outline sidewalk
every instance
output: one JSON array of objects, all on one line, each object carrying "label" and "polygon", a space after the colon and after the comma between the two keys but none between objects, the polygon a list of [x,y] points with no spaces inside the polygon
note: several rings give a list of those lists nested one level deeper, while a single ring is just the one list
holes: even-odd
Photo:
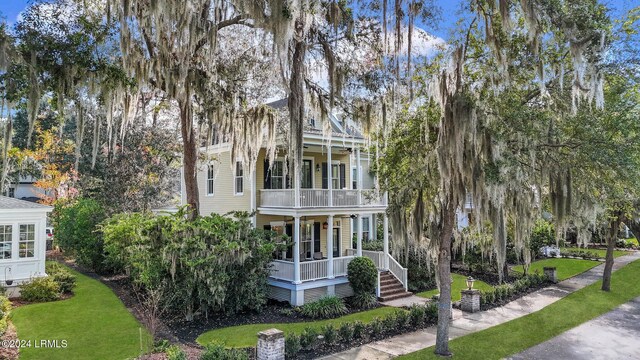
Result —
[{"label": "sidewalk", "polygon": [[[601,279],[604,268],[604,263],[583,273],[554,285],[539,290],[524,296],[503,306],[496,308],[471,314],[454,309],[449,335],[452,339],[495,326],[540,310],[560,299]],[[436,327],[432,326],[425,329],[400,335],[368,344],[342,352],[320,358],[322,360],[385,360],[420,350],[435,345],[436,335]],[[640,251],[615,259],[613,272],[631,262],[640,259]]]}]

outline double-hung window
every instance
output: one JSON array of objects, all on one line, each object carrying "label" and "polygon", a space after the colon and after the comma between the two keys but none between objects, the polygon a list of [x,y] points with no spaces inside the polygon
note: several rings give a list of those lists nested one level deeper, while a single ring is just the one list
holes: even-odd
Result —
[{"label": "double-hung window", "polygon": [[284,169],[284,165],[283,161],[274,161],[271,170],[271,189],[284,189],[285,187]]},{"label": "double-hung window", "polygon": [[19,236],[19,258],[27,258],[34,257],[35,237],[35,224],[19,224],[20,231]]},{"label": "double-hung window", "polygon": [[362,220],[362,225],[363,229],[362,230],[362,234],[363,240],[367,241],[370,240],[370,218],[368,217],[363,217]]},{"label": "double-hung window", "polygon": [[242,162],[238,161],[236,162],[235,171],[235,179],[234,183],[235,189],[234,191],[236,195],[242,195],[243,193],[243,169]]},{"label": "double-hung window", "polygon": [[209,196],[213,196],[214,194],[215,174],[215,170],[214,165],[208,165],[207,172],[206,187],[207,185],[207,195]]},{"label": "double-hung window", "polygon": [[0,259],[12,259],[12,246],[13,240],[12,225],[0,225]]}]

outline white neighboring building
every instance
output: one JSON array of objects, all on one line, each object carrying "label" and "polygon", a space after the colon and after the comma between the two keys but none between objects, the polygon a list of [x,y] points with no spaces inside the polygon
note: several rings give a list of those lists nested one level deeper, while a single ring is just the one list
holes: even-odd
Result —
[{"label": "white neighboring building", "polygon": [[47,214],[52,211],[52,207],[0,195],[0,285],[6,288],[10,296],[16,296],[17,286],[35,277],[45,276],[46,234]]},{"label": "white neighboring building", "polygon": [[31,201],[37,198],[42,198],[45,194],[44,190],[35,186],[36,179],[30,176],[20,176],[17,182],[14,182],[9,185],[9,187],[4,195],[12,198],[29,200]]}]

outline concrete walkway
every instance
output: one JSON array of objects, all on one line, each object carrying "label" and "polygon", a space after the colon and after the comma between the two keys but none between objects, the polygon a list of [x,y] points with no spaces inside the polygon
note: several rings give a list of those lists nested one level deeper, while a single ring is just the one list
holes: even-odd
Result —
[{"label": "concrete walkway", "polygon": [[626,303],[612,311],[576,327],[547,341],[530,348],[512,357],[515,360],[552,359],[581,360],[602,359],[640,359],[640,347],[638,342],[640,338],[640,296],[630,302]]},{"label": "concrete walkway", "polygon": [[[464,313],[459,310],[453,309],[453,320],[450,327],[450,339],[452,339],[495,326],[537,311],[557,301],[571,293],[583,288],[601,279],[605,264],[601,264],[583,273],[554,285],[539,290],[524,296],[501,307],[475,313]],[[324,360],[385,360],[420,350],[435,345],[436,335],[436,327],[432,326],[426,329],[404,334],[368,344],[342,352],[320,358]],[[633,254],[615,258],[614,271],[633,261],[640,259],[640,252],[634,252]]]}]

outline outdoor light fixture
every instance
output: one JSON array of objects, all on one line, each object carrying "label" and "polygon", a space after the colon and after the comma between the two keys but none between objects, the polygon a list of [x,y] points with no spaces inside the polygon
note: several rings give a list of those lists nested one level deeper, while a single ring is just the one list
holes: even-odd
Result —
[{"label": "outdoor light fixture", "polygon": [[328,229],[328,224],[329,223],[325,222],[323,224],[323,229]]},{"label": "outdoor light fixture", "polygon": [[358,216],[355,214],[351,214],[350,217],[352,219],[354,219]]},{"label": "outdoor light fixture", "polygon": [[316,168],[315,166],[316,170],[316,172],[320,172],[321,169],[320,164],[316,164]]},{"label": "outdoor light fixture", "polygon": [[9,279],[9,277],[7,275],[7,271],[8,269],[10,275],[11,271],[11,268],[7,267],[5,267],[5,282],[7,286],[11,286],[13,284],[13,280]]},{"label": "outdoor light fixture", "polygon": [[466,284],[468,288],[468,290],[472,290],[475,279],[473,277],[469,276],[466,280]]}]

